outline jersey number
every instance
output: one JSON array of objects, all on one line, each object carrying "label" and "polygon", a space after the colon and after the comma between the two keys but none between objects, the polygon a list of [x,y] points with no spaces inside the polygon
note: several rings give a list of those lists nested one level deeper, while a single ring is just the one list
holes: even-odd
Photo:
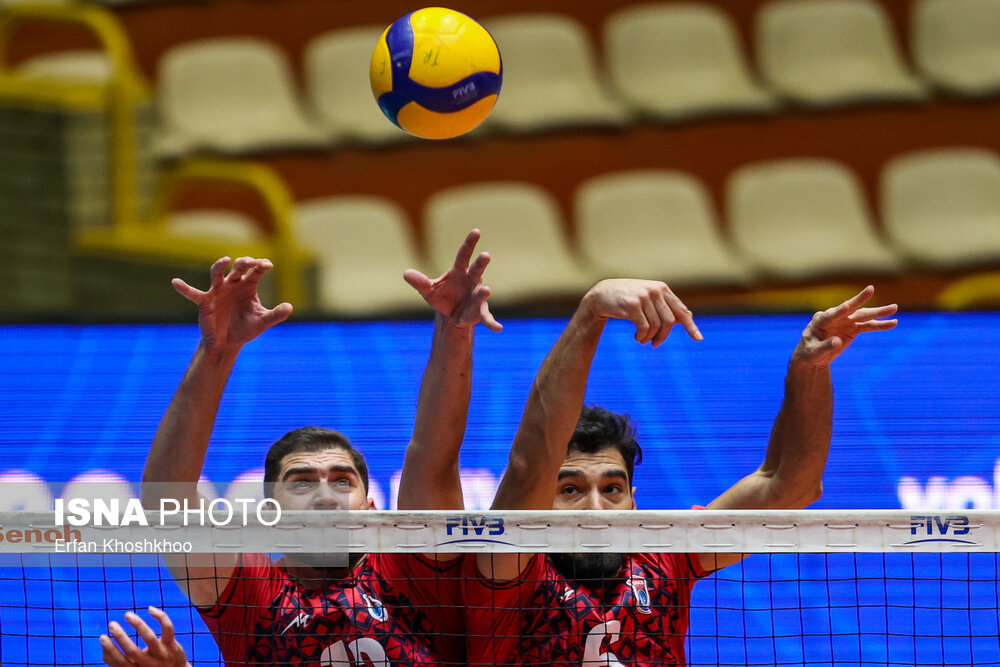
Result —
[{"label": "jersey number", "polygon": [[364,637],[349,642],[341,641],[327,647],[321,655],[320,663],[321,667],[351,667],[355,665],[371,665],[375,667],[388,667],[389,663],[386,657],[384,649],[374,638]]},{"label": "jersey number", "polygon": [[623,667],[616,656],[610,651],[602,653],[601,648],[606,636],[610,645],[618,641],[620,633],[621,623],[617,620],[612,620],[595,626],[589,633],[586,642],[582,667]]}]

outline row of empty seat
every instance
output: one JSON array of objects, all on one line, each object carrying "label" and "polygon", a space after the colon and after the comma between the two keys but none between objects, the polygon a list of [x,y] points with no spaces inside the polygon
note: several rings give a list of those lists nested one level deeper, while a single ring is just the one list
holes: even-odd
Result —
[{"label": "row of empty seat", "polygon": [[[339,196],[300,203],[294,224],[298,241],[320,255],[320,302],[332,314],[360,316],[419,305],[419,299],[401,279],[402,269],[413,266],[435,275],[447,269],[461,240],[472,226],[484,231],[480,247],[493,255],[486,282],[494,289],[493,302],[504,306],[542,298],[578,295],[601,277],[626,276],[662,279],[675,286],[742,286],[763,278],[796,281],[827,276],[871,276],[892,274],[911,266],[947,269],[1000,263],[1000,156],[986,150],[955,148],[904,155],[885,165],[879,195],[883,231],[877,228],[859,180],[847,166],[827,160],[799,159],[748,165],[731,174],[726,190],[724,226],[704,185],[688,173],[665,170],[626,171],[601,175],[580,184],[573,201],[572,226],[564,224],[557,201],[546,190],[524,182],[491,182],[454,187],[432,194],[423,209],[423,243],[418,243],[404,210],[388,200],[365,196]],[[170,224],[176,234],[248,241],[261,233],[253,222],[234,212],[200,212],[175,215]]]},{"label": "row of empty seat", "polygon": [[[518,132],[579,125],[618,126],[638,116],[670,120],[715,113],[768,112],[788,103],[819,107],[875,100],[922,100],[938,89],[960,95],[990,95],[1000,91],[1000,0],[916,0],[911,10],[911,49],[918,76],[908,69],[883,6],[873,0],[775,0],[758,10],[754,27],[757,77],[744,53],[734,20],[718,7],[702,2],[664,2],[626,7],[611,14],[604,23],[604,70],[586,29],[569,15],[522,14],[482,19],[500,45],[506,75],[498,104],[481,129]],[[158,95],[162,124],[161,155],[176,156],[204,150],[233,154],[288,147],[324,147],[347,141],[380,142],[404,140],[407,136],[384,119],[372,99],[367,78],[372,47],[384,26],[370,25],[322,33],[304,47],[303,72],[307,105],[300,100],[289,60],[280,48],[262,39],[235,37],[196,41],[175,46],[163,55],[158,68]],[[78,53],[38,57],[24,66],[32,74],[100,76],[100,66],[72,64]]]}]

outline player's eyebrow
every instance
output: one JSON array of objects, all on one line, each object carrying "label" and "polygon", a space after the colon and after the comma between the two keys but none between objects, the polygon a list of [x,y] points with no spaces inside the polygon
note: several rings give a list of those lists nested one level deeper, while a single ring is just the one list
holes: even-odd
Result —
[{"label": "player's eyebrow", "polygon": [[291,468],[284,473],[282,477],[282,482],[292,476],[302,474],[317,474],[317,469],[311,466],[301,466],[299,467]]},{"label": "player's eyebrow", "polygon": [[[283,482],[293,475],[306,474],[318,475],[318,469],[312,466],[299,466],[286,471],[282,477]],[[345,473],[357,477],[358,473],[356,469],[349,465],[335,464],[329,467],[327,471],[333,473]]]},{"label": "player's eyebrow", "polygon": [[328,467],[328,472],[336,472],[349,474],[355,477],[359,477],[358,471],[354,467],[347,465],[339,464],[335,464]]},{"label": "player's eyebrow", "polygon": [[576,469],[565,468],[560,470],[558,474],[557,481],[561,481],[565,478],[574,477],[584,477],[582,470]]},{"label": "player's eyebrow", "polygon": [[601,477],[604,479],[609,478],[616,478],[627,479],[627,473],[622,469],[608,469],[602,473]]},{"label": "player's eyebrow", "polygon": [[[562,468],[558,474],[557,481],[561,481],[565,478],[576,477],[583,477],[585,476],[582,470],[570,468]],[[601,479],[615,478],[619,478],[624,480],[628,479],[627,474],[624,470],[615,468],[606,470],[601,473]]]}]

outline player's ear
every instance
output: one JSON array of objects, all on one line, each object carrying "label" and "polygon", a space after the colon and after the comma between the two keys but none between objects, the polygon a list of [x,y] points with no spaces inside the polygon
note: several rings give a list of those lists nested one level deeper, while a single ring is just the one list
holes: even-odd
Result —
[{"label": "player's ear", "polygon": [[630,509],[637,509],[637,504],[635,499],[637,487],[632,487],[631,490],[632,508]]},{"label": "player's ear", "polygon": [[374,498],[371,497],[367,498],[367,500],[368,508],[366,509],[373,510],[377,509],[376,504]]}]

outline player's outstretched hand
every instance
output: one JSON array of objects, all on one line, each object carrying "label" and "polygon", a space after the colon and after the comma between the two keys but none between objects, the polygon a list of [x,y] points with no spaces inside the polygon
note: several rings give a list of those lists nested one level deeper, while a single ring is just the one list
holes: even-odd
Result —
[{"label": "player's outstretched hand", "polygon": [[100,642],[103,650],[102,657],[105,663],[113,667],[190,667],[183,649],[174,637],[173,625],[167,614],[158,608],[149,607],[149,613],[158,620],[161,626],[162,636],[158,638],[154,631],[136,614],[128,612],[125,617],[128,623],[136,629],[146,644],[146,649],[140,649],[117,622],[109,623],[109,632],[114,638],[115,642],[107,635],[100,635]]},{"label": "player's outstretched hand", "polygon": [[857,295],[835,307],[815,313],[810,323],[805,329],[801,339],[792,355],[792,362],[800,361],[816,365],[827,365],[849,346],[856,336],[864,332],[889,330],[897,325],[897,319],[881,319],[895,314],[898,308],[896,303],[879,307],[861,308],[874,294],[874,287],[869,285]]},{"label": "player's outstretched hand", "polygon": [[471,327],[480,322],[493,331],[501,331],[502,325],[492,316],[487,303],[491,288],[482,284],[482,276],[490,260],[489,253],[482,252],[472,261],[473,253],[482,233],[474,228],[467,236],[458,251],[454,265],[443,275],[433,280],[414,268],[404,272],[405,281],[416,289],[432,308],[446,317],[452,325],[460,327]]},{"label": "player's outstretched hand", "polygon": [[581,302],[581,307],[587,308],[595,318],[631,320],[636,326],[635,340],[642,344],[650,342],[657,348],[666,339],[675,323],[680,322],[691,337],[700,342],[703,338],[693,319],[692,313],[664,282],[634,279],[608,279],[601,281],[589,290]]},{"label": "player's outstretched hand", "polygon": [[252,340],[269,328],[287,319],[292,313],[292,306],[288,303],[282,303],[272,309],[264,308],[256,291],[259,281],[273,266],[270,260],[241,257],[233,261],[228,257],[222,257],[213,264],[210,271],[211,283],[209,291],[201,291],[176,278],[171,282],[176,291],[197,305],[199,310],[199,323],[206,348],[218,350],[236,348]]}]

